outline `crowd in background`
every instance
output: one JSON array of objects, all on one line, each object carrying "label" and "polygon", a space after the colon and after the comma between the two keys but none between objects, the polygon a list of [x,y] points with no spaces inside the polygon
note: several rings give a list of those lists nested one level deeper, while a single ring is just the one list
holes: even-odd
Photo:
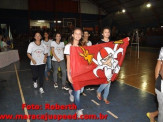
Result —
[{"label": "crowd in background", "polygon": [[0,52],[8,51],[9,50],[13,49],[13,43],[11,39],[10,40],[9,36],[7,36],[5,37],[4,35],[0,34]]},{"label": "crowd in background", "polygon": [[[36,30],[31,28],[28,33],[22,34],[17,34],[13,29],[12,32],[13,40],[9,39],[9,38],[5,32],[4,33],[0,33],[0,50],[3,51],[9,50],[15,48],[13,49],[18,49],[21,56],[21,52],[22,54],[26,51],[22,49],[26,49],[29,42],[33,41],[33,35]],[[149,43],[153,43],[153,40],[159,41],[153,37],[159,37],[160,40],[162,40],[163,30],[163,28],[157,27],[159,28],[142,28],[138,29],[139,35],[139,40],[140,46],[148,46],[150,47]],[[123,32],[119,31],[116,27],[112,27],[111,31],[111,35],[110,40],[112,41],[119,40],[123,38],[128,37],[132,38],[133,34],[133,33],[135,29],[132,30],[127,32]],[[62,34],[62,40],[66,45],[69,41],[71,36],[71,29],[59,28],[60,29],[56,30]],[[97,43],[97,41],[101,39],[101,35],[100,32],[93,31],[89,31],[90,35],[89,39],[90,39],[93,45]],[[49,34],[49,38],[52,39],[54,39],[54,36],[56,32],[55,29],[41,29],[40,27],[39,31],[43,33],[45,30],[50,32]],[[157,47],[161,44],[156,44],[155,48],[156,47]],[[152,37],[152,38],[149,37],[153,36]],[[157,42],[160,43],[160,42],[161,41]],[[154,46],[153,44],[152,46]]]}]

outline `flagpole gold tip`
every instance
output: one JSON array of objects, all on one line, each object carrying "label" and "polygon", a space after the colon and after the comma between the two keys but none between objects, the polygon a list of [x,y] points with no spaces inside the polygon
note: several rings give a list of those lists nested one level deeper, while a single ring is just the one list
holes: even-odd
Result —
[{"label": "flagpole gold tip", "polygon": [[114,41],[114,44],[121,44],[125,43],[121,40],[117,40],[119,41]]}]

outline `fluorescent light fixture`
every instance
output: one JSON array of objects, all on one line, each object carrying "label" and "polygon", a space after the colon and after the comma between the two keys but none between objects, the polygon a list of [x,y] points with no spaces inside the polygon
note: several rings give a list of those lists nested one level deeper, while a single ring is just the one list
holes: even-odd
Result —
[{"label": "fluorescent light fixture", "polygon": [[122,9],[122,12],[125,13],[127,11],[124,9]]},{"label": "fluorescent light fixture", "polygon": [[41,23],[45,22],[45,20],[38,20],[39,23]]},{"label": "fluorescent light fixture", "polygon": [[151,6],[150,2],[149,4],[148,2],[146,5],[147,8],[150,8]]},{"label": "fluorescent light fixture", "polygon": [[56,23],[62,23],[62,21],[58,20],[59,21],[54,20],[54,23],[58,22]]},{"label": "fluorescent light fixture", "polygon": [[57,23],[61,23],[63,21],[57,21]]},{"label": "fluorescent light fixture", "polygon": [[42,23],[38,22],[36,24],[40,25]]}]

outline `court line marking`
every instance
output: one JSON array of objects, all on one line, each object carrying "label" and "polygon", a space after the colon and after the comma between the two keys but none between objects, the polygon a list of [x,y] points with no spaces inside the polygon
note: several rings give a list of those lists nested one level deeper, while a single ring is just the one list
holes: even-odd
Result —
[{"label": "court line marking", "polygon": [[99,106],[100,104],[94,100],[92,99],[91,101],[97,105]]},{"label": "court line marking", "polygon": [[[21,86],[19,77],[17,69],[15,63],[14,66],[16,74],[17,80],[17,81],[20,93],[22,101],[22,104],[26,104],[25,100]],[[24,109],[25,115],[29,116],[28,111],[26,107],[24,107]],[[30,119],[28,117],[27,122],[30,122]]]},{"label": "court line marking", "polygon": [[108,110],[109,111],[105,111],[115,118],[118,119],[118,115],[117,117],[115,114]]},{"label": "court line marking", "polygon": [[[130,84],[123,82],[121,83],[123,83],[127,85],[135,88],[142,91],[146,92],[155,96],[155,94],[151,92],[144,90],[142,90],[142,89],[135,86],[130,85]],[[119,82],[121,82],[121,81],[116,80]]]},{"label": "court line marking", "polygon": [[[5,72],[0,72],[1,73],[7,73],[16,72],[14,71],[3,71]],[[23,71],[21,72],[25,71],[28,71],[32,69],[27,69],[23,70],[16,70],[20,72]]]},{"label": "court line marking", "polygon": [[82,92],[83,96],[87,96],[84,92],[83,94]]},{"label": "court line marking", "polygon": [[[113,113],[110,111],[105,111],[115,118],[118,119],[118,116],[117,116]],[[95,104],[99,106],[100,106],[100,104],[94,100],[92,99],[91,101]],[[89,91],[89,93],[90,93],[90,92]]]},{"label": "court line marking", "polygon": [[16,72],[14,71],[3,71],[5,72],[0,72],[1,73],[7,73]]}]

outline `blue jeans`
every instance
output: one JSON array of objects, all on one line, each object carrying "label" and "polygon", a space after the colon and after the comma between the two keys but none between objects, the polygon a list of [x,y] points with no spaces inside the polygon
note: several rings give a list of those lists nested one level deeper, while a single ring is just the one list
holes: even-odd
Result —
[{"label": "blue jeans", "polygon": [[84,88],[83,86],[80,90],[74,91],[73,89],[72,93],[74,97],[75,103],[77,107],[77,110],[80,110],[81,109],[80,102],[80,94],[83,92]]},{"label": "blue jeans", "polygon": [[45,77],[48,77],[47,71],[48,73],[51,69],[51,56],[47,56],[47,60],[45,68]]},{"label": "blue jeans", "polygon": [[103,99],[107,100],[108,94],[109,96],[109,91],[111,83],[111,82],[107,84],[101,84],[99,88],[97,89],[97,93],[100,93],[100,95],[103,90],[104,90]]}]

